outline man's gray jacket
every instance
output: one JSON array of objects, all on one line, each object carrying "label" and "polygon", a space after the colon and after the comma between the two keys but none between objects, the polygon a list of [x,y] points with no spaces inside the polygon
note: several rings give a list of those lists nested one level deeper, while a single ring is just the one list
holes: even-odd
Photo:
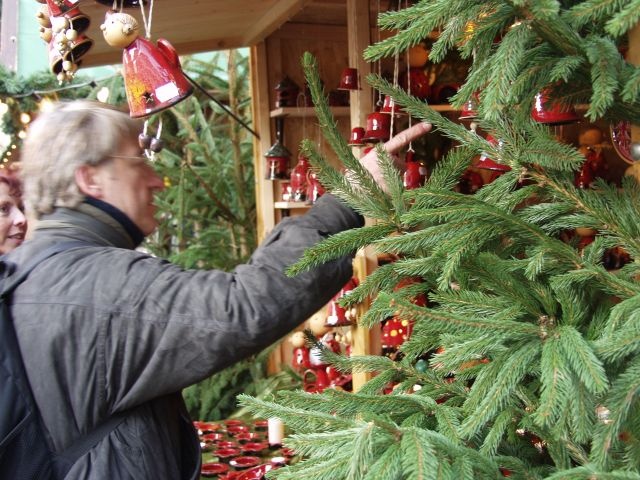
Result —
[{"label": "man's gray jacket", "polygon": [[334,197],[325,194],[304,216],[287,218],[280,222],[245,265],[238,266],[233,272],[184,270],[166,261],[134,250],[134,244],[127,232],[110,214],[85,203],[77,209],[60,208],[40,221],[32,239],[9,255],[9,261],[19,265],[49,244],[71,240],[87,241],[88,246],[65,251],[42,262],[15,291],[12,309],[16,330],[30,383],[54,447],[61,451],[116,412],[131,411],[122,423],[75,464],[66,479],[124,480],[199,479],[200,447],[180,394],[182,389],[277,341],[329,301],[352,274],[350,257],[336,261],[290,279],[282,272],[299,258],[304,250],[331,234],[362,225],[362,218]]}]

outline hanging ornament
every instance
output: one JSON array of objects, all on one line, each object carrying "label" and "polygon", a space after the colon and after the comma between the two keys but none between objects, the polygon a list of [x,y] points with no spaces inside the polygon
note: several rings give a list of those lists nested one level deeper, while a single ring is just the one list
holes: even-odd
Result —
[{"label": "hanging ornament", "polygon": [[156,134],[155,136],[148,134],[149,121],[145,120],[142,133],[138,137],[139,147],[144,150],[147,157],[153,161],[155,154],[160,152],[164,147],[164,142],[161,138],[162,128],[162,119],[160,117]]},{"label": "hanging ornament", "polygon": [[43,3],[36,14],[36,19],[41,26],[47,28],[51,28],[50,11],[48,5],[44,4]]},{"label": "hanging ornament", "polygon": [[418,359],[414,365],[414,367],[417,371],[421,373],[425,373],[428,371],[429,367],[427,360],[426,360],[422,358]]},{"label": "hanging ornament", "polygon": [[346,309],[339,304],[340,299],[350,294],[358,285],[358,281],[355,277],[351,277],[348,281],[341,289],[338,293],[337,292],[327,306],[327,310],[326,325],[331,327],[351,325],[355,319],[353,313],[350,308]]},{"label": "hanging ornament", "polygon": [[267,161],[266,170],[266,180],[284,179],[288,178],[288,173],[289,161],[291,154],[289,150],[283,145],[284,125],[283,117],[276,117],[276,140],[275,142],[264,155]]},{"label": "hanging ornament", "polygon": [[120,12],[107,12],[104,22],[101,26],[105,40],[109,45],[118,48],[124,48],[123,55],[123,75],[125,83],[125,89],[129,106],[130,116],[134,118],[143,117],[156,113],[172,106],[188,97],[193,91],[193,87],[182,72],[179,59],[175,50],[168,40],[160,38],[155,45],[147,39],[139,36],[139,29],[137,20],[131,15]]},{"label": "hanging ornament", "polygon": [[405,319],[394,316],[385,321],[382,327],[382,334],[381,339],[383,352],[388,353],[395,353],[400,346],[409,338],[413,327],[413,323]]},{"label": "hanging ornament", "polygon": [[298,162],[291,171],[290,177],[291,197],[291,201],[305,201],[307,194],[307,182],[310,166],[308,159],[301,154],[298,158]]},{"label": "hanging ornament", "polygon": [[390,137],[390,133],[391,125],[390,116],[379,112],[374,112],[367,115],[365,135],[363,141],[370,143],[374,143],[387,141]]},{"label": "hanging ornament", "polygon": [[403,174],[403,187],[408,190],[418,188],[424,185],[426,181],[426,168],[415,156],[415,152],[412,150],[407,150],[405,157],[405,170]]},{"label": "hanging ornament", "polygon": [[110,6],[115,9],[117,6],[121,8],[125,8],[140,7],[148,2],[145,0],[95,0],[95,1],[104,5]]},{"label": "hanging ornament", "polygon": [[362,127],[354,127],[351,132],[351,135],[349,140],[348,145],[352,147],[359,147],[364,145],[365,129]]},{"label": "hanging ornament", "polygon": [[640,151],[636,145],[632,144],[631,133],[631,124],[627,121],[621,121],[610,125],[610,129],[611,139],[615,150],[622,160],[630,164],[634,164],[635,161],[640,160]]},{"label": "hanging ornament", "polygon": [[596,178],[605,178],[608,171],[608,165],[603,154],[603,135],[601,130],[595,127],[591,127],[579,134],[579,150],[585,158],[580,170],[576,173],[574,183],[576,187],[583,189],[590,188]]},{"label": "hanging ornament", "polygon": [[297,106],[297,99],[300,89],[296,83],[287,76],[278,83],[275,88],[276,92],[276,102],[275,104],[276,108],[289,107]]},{"label": "hanging ornament", "polygon": [[78,1],[62,0],[46,0],[36,16],[40,25],[40,36],[48,45],[49,68],[61,84],[72,79],[81,63],[81,59],[93,45],[93,40],[84,34],[90,24],[90,20],[88,16],[81,12],[77,5]]},{"label": "hanging ornament", "polygon": [[622,160],[630,165],[625,171],[625,175],[634,177],[640,183],[640,143],[633,143],[631,135],[631,124],[627,121],[620,121],[610,125],[610,133],[613,146],[615,151]]},{"label": "hanging ornament", "polygon": [[464,104],[461,111],[459,118],[461,120],[469,119],[473,119],[477,118],[478,114],[477,112],[480,101],[479,92],[474,92],[468,100]]},{"label": "hanging ornament", "polygon": [[458,183],[455,188],[455,192],[456,191],[463,194],[473,194],[480,189],[484,185],[484,181],[481,175],[475,171],[468,167],[462,174]]},{"label": "hanging ornament", "polygon": [[402,109],[396,104],[392,96],[388,95],[384,96],[383,104],[381,108],[380,112],[391,115],[398,116],[402,113],[404,113]]},{"label": "hanging ornament", "polygon": [[536,93],[534,104],[532,108],[531,115],[536,122],[551,125],[561,125],[578,121],[580,118],[573,107],[569,105],[564,105],[558,102],[551,101],[547,91]]},{"label": "hanging ornament", "polygon": [[425,100],[429,97],[431,91],[431,87],[429,78],[425,72],[425,69],[421,67],[410,67],[405,75],[403,75],[401,83],[402,88],[406,90],[410,94],[420,99]]},{"label": "hanging ornament", "polygon": [[424,67],[428,60],[430,51],[426,47],[425,42],[420,42],[420,43],[408,49],[408,64],[410,68],[415,68]]},{"label": "hanging ornament", "polygon": [[355,68],[348,67],[342,70],[338,90],[360,90],[358,70]]},{"label": "hanging ornament", "polygon": [[310,169],[308,174],[307,181],[307,188],[306,203],[311,204],[315,203],[326,191],[324,187],[318,178],[317,172]]},{"label": "hanging ornament", "polygon": [[[486,152],[482,152],[478,160],[474,166],[480,169],[490,170],[498,172],[501,174],[510,171],[511,167],[507,165],[497,162],[490,158]],[[502,150],[502,142],[496,139],[490,135],[487,135],[486,139],[488,143],[495,147],[498,151]]]},{"label": "hanging ornament", "polygon": [[309,353],[309,349],[306,345],[306,341],[304,333],[305,332],[299,331],[293,333],[290,338],[290,342],[293,346],[292,367],[297,371],[303,371],[311,367]]}]

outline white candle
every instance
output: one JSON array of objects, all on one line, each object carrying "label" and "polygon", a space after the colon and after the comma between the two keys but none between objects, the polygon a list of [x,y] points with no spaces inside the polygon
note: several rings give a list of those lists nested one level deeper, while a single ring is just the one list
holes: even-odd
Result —
[{"label": "white candle", "polygon": [[268,418],[268,440],[269,444],[274,446],[281,445],[284,435],[284,425],[281,419],[277,418]]}]

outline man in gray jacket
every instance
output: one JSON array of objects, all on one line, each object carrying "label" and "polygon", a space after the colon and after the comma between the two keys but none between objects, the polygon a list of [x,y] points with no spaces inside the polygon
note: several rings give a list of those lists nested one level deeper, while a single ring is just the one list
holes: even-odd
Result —
[{"label": "man in gray jacket", "polygon": [[[74,464],[66,479],[198,479],[201,448],[182,401],[181,390],[280,339],[325,304],[351,275],[351,258],[344,258],[290,279],[283,273],[306,249],[330,235],[362,225],[362,217],[327,193],[305,215],[281,221],[254,253],[249,262],[231,272],[187,270],[134,249],[156,228],[154,196],[164,185],[144,156],[137,141],[140,125],[124,113],[86,100],[58,105],[56,109],[39,117],[31,126],[23,149],[22,164],[28,213],[39,220],[31,239],[9,256],[18,266],[50,244],[72,240],[86,241],[86,246],[67,250],[41,263],[14,293],[12,311],[18,339],[33,392],[53,447],[59,452],[115,414],[127,410],[126,419]],[[387,149],[396,150],[431,128],[422,123],[388,142]],[[374,154],[363,159],[363,164],[379,179]]]}]

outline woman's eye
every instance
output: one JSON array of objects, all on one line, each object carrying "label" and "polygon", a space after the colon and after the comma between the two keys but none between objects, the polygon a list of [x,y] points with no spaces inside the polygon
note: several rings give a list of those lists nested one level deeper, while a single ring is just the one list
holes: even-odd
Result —
[{"label": "woman's eye", "polygon": [[11,214],[10,213],[12,208],[12,204],[10,203],[3,203],[1,204],[0,205],[0,214],[5,215]]}]

